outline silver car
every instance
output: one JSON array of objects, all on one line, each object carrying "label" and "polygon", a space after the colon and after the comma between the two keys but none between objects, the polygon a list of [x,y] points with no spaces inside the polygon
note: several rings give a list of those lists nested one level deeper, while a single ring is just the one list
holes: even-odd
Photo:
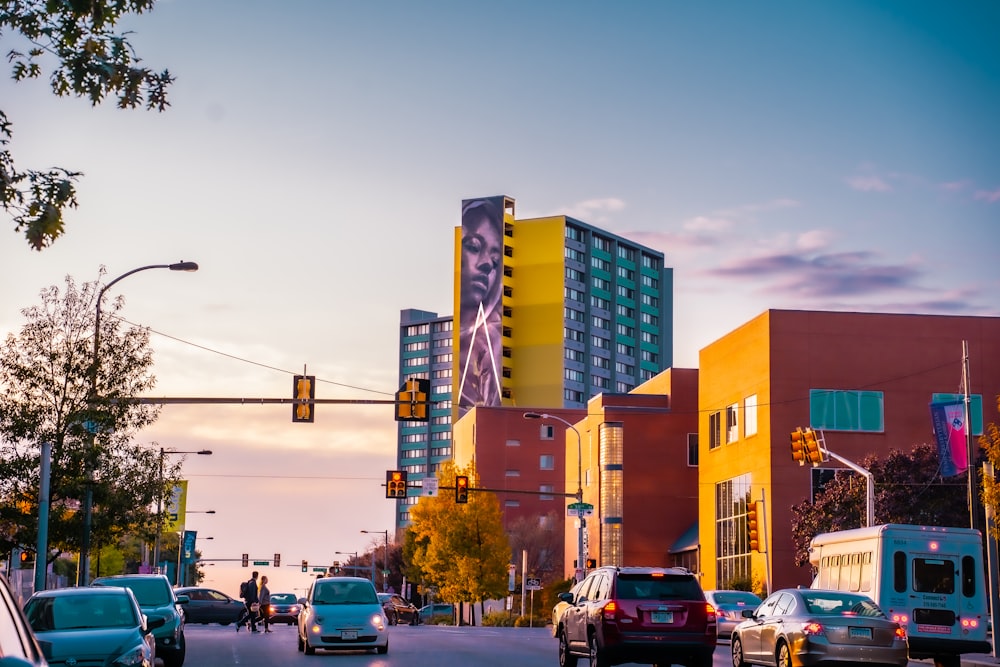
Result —
[{"label": "silver car", "polygon": [[374,650],[381,655],[388,652],[388,622],[371,581],[365,578],[349,577],[324,577],[313,581],[298,616],[298,649],[310,655],[315,653],[317,649],[332,650]]},{"label": "silver car", "polygon": [[866,664],[905,667],[908,661],[906,634],[899,624],[888,619],[875,602],[865,595],[840,591],[808,589],[784,589],[773,593],[756,609],[743,611],[745,620],[736,626],[731,635],[732,667],[744,667],[749,664],[769,665],[784,667],[795,665]]},{"label": "silver car", "polygon": [[126,665],[137,667],[154,667],[156,650],[152,629],[163,625],[163,618],[148,623],[131,591],[122,587],[80,587],[40,591],[31,596],[25,605],[24,612],[32,629],[40,641],[47,644],[46,654],[51,664]]},{"label": "silver car", "polygon": [[706,600],[715,608],[717,623],[717,634],[719,639],[728,641],[734,628],[743,620],[742,611],[755,609],[762,602],[761,598],[749,591],[731,590],[705,590]]}]

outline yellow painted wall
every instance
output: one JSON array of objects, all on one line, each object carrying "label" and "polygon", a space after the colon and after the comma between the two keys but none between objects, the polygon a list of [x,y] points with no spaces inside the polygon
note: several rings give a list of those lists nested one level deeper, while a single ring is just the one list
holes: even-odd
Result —
[{"label": "yellow painted wall", "polygon": [[[716,588],[716,484],[746,473],[751,474],[751,492],[753,500],[760,500],[762,489],[767,500],[772,498],[771,487],[770,378],[769,313],[766,312],[699,351],[699,535],[704,589]],[[755,435],[745,437],[744,398],[755,394],[757,398],[757,431]],[[738,403],[739,432],[736,442],[726,444],[725,407]],[[722,413],[722,446],[709,451],[709,415],[717,411]],[[764,554],[751,553],[753,574],[762,582],[767,581]],[[762,534],[762,542],[770,551],[771,527],[771,508],[768,500],[761,515],[767,527]]]}]

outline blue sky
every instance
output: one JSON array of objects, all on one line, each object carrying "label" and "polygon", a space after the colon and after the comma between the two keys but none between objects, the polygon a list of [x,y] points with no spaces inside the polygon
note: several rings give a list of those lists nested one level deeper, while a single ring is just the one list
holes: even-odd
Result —
[{"label": "blue sky", "polygon": [[[993,2],[623,2],[285,2],[161,0],[152,13],[127,22],[133,44],[148,66],[175,74],[168,112],[121,111],[51,96],[44,81],[0,82],[0,105],[14,124],[14,155],[21,168],[58,165],[81,170],[80,208],[68,215],[67,235],[39,254],[11,232],[0,246],[0,332],[15,331],[42,289],[68,276],[92,281],[103,264],[111,278],[139,266],[192,259],[202,266],[194,275],[147,271],[115,286],[129,320],[152,328],[159,396],[286,396],[303,365],[320,378],[319,397],[384,399],[395,390],[398,310],[411,307],[451,313],[453,233],[463,198],[504,194],[516,198],[518,218],[563,213],[658,248],[675,271],[675,364],[696,368],[699,349],[770,307],[1000,316],[1000,40],[1000,6]],[[216,509],[217,515],[191,515],[187,526],[215,539],[201,545],[206,557],[282,554],[286,562],[331,560],[333,551],[362,551],[370,541],[360,531],[391,527],[391,508],[379,485],[394,462],[395,425],[386,406],[320,406],[314,425],[290,424],[289,407],[169,407],[144,439],[181,450],[212,448],[213,457],[189,457],[190,509]],[[219,563],[209,578],[226,589],[239,574]],[[283,568],[271,582],[298,587],[297,569]],[[3,34],[4,53],[16,45]]]}]

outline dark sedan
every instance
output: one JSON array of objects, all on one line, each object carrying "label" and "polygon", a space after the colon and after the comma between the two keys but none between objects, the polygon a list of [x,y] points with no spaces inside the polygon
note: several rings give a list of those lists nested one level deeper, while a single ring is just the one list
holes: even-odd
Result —
[{"label": "dark sedan", "polygon": [[286,623],[290,625],[297,624],[298,615],[301,607],[295,594],[291,593],[272,593],[270,597],[269,614],[269,623]]},{"label": "dark sedan", "polygon": [[222,625],[228,625],[236,622],[245,608],[243,601],[231,597],[217,590],[200,587],[182,587],[175,590],[177,595],[184,595],[188,596],[188,602],[182,605],[184,610],[187,623],[207,624],[212,623],[218,623]]},{"label": "dark sedan", "polygon": [[411,625],[417,625],[420,621],[420,614],[418,609],[414,605],[398,595],[386,593],[379,593],[378,597],[390,625],[396,625],[402,622]]}]

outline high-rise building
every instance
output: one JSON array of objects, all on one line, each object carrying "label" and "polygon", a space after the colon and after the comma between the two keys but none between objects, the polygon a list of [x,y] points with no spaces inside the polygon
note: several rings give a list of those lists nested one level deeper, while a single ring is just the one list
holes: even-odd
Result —
[{"label": "high-rise building", "polygon": [[[400,422],[399,464],[418,485],[446,457],[433,453],[451,446],[451,429],[445,413],[455,421],[472,406],[509,406],[583,408],[591,397],[603,393],[625,394],[673,364],[673,273],[665,266],[663,253],[564,215],[518,220],[515,214],[515,200],[505,195],[462,201],[461,224],[455,228],[454,318],[417,310],[404,310],[400,325],[400,378],[425,377],[431,380],[433,406],[429,424]],[[396,525],[406,525],[412,498],[400,502]],[[447,347],[443,328],[451,326],[451,347]]]}]

